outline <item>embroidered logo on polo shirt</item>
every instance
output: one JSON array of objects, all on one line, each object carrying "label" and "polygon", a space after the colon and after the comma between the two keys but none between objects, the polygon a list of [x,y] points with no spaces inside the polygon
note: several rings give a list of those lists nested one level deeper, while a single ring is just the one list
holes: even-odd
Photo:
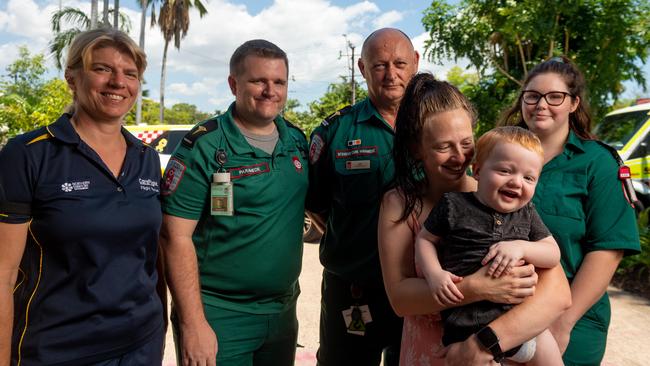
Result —
[{"label": "embroidered logo on polo shirt", "polygon": [[261,174],[270,172],[268,163],[264,162],[264,163],[255,164],[253,165],[234,168],[228,170],[231,174],[231,179],[236,179],[249,176]]},{"label": "embroidered logo on polo shirt", "polygon": [[79,181],[75,182],[66,182],[61,185],[61,190],[64,192],[70,192],[75,191],[88,190],[89,189],[90,181]]},{"label": "embroidered logo on polo shirt", "polygon": [[168,195],[174,192],[177,188],[184,174],[186,167],[181,161],[173,157],[169,161],[166,168],[162,186],[162,195]]},{"label": "embroidered logo on polo shirt", "polygon": [[144,191],[150,191],[159,192],[158,183],[159,182],[149,179],[145,179],[139,178],[140,189]]},{"label": "embroidered logo on polo shirt", "polygon": [[293,164],[297,172],[301,173],[303,169],[302,164],[297,156],[293,156],[292,158]]}]

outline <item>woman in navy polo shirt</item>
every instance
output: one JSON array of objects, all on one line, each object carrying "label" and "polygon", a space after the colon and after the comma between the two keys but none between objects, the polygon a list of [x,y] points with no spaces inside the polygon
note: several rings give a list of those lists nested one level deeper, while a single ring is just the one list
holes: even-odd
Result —
[{"label": "woman in navy polo shirt", "polygon": [[96,29],[78,35],[69,48],[65,77],[75,100],[69,111],[51,125],[11,139],[0,153],[0,296],[0,364],[25,365],[161,365],[164,334],[164,319],[161,301],[156,292],[157,275],[156,266],[158,233],[161,221],[159,194],[160,167],[157,154],[122,128],[123,119],[135,102],[146,65],[146,56],[126,34],[113,29]]}]

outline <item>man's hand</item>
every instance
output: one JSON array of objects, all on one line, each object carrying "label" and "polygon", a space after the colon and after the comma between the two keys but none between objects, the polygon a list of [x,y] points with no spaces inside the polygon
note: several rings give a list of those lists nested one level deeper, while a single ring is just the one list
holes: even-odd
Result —
[{"label": "man's hand", "polygon": [[182,361],[182,366],[216,366],[216,356],[218,349],[217,337],[210,325],[205,320],[193,326],[185,325],[180,325],[180,330]]}]

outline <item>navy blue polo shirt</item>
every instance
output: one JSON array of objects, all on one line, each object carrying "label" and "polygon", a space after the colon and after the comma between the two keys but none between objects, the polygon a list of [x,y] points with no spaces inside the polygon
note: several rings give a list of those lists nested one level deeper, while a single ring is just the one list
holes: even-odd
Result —
[{"label": "navy blue polo shirt", "polygon": [[[14,322],[12,342],[12,364],[17,363],[20,356],[21,365],[79,365],[113,358],[134,349],[147,342],[163,326],[162,304],[155,290],[157,280],[156,263],[158,234],[162,219],[159,196],[160,162],[156,152],[122,129],[127,145],[127,152],[121,172],[117,179],[93,150],[81,140],[71,124],[68,115],[63,115],[52,125],[12,138],[0,153],[0,223],[29,223],[28,237],[14,296]],[[31,214],[21,211],[20,204],[31,208]]]}]

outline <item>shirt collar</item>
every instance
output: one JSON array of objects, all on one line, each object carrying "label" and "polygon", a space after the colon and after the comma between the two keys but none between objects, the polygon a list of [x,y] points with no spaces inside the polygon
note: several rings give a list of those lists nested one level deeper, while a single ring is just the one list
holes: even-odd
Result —
[{"label": "shirt collar", "polygon": [[370,121],[374,118],[382,122],[387,124],[383,117],[379,113],[370,100],[370,98],[367,98],[360,102],[361,106],[355,122],[357,123],[361,123],[365,122]]},{"label": "shirt collar", "polygon": [[70,119],[72,114],[64,113],[53,123],[47,126],[47,131],[55,138],[65,143],[74,144],[79,144],[81,140],[79,136],[72,125]]},{"label": "shirt collar", "polygon": [[569,128],[569,134],[564,148],[564,152],[568,157],[572,157],[575,153],[583,153],[585,152],[583,140],[575,134],[573,130]]},{"label": "shirt collar", "polygon": [[[68,113],[64,113],[53,123],[46,127],[48,132],[55,138],[65,143],[78,145],[81,141],[80,137],[72,125],[71,120],[72,115]],[[130,133],[122,125],[121,132],[129,146],[141,147],[145,145],[138,139]]]},{"label": "shirt collar", "polygon": [[[224,115],[222,122],[225,136],[234,152],[238,154],[252,153],[257,157],[268,156],[263,154],[267,154],[258,149],[254,149],[246,140],[234,121],[233,113],[235,109],[235,103],[233,101]],[[274,151],[281,151],[290,150],[290,147],[295,145],[290,143],[290,138],[288,128],[283,118],[278,115],[274,120],[278,133],[279,137],[277,145]]]}]

